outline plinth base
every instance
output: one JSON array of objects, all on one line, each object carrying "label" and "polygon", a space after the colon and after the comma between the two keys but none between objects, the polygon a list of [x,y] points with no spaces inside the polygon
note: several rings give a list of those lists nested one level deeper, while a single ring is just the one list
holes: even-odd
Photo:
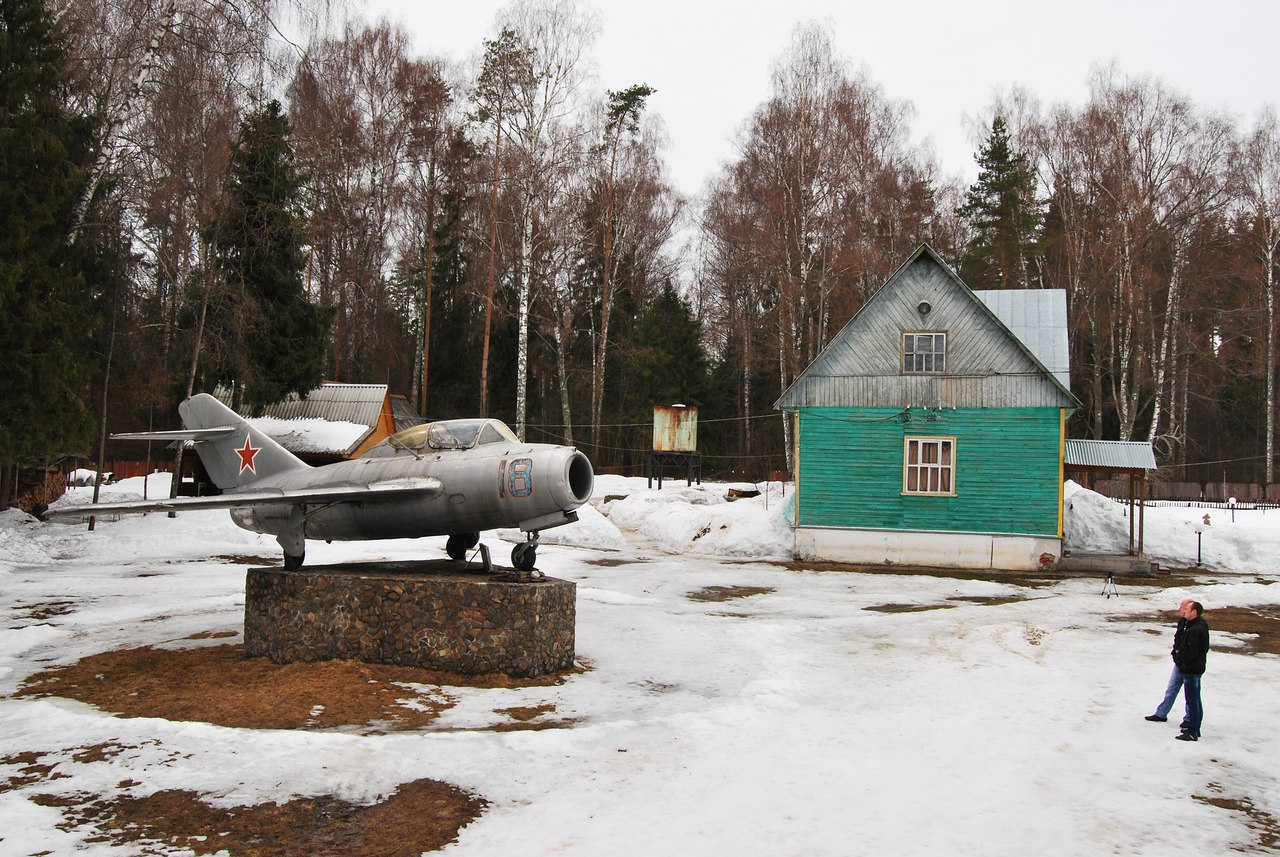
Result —
[{"label": "plinth base", "polygon": [[423,667],[467,674],[501,673],[516,677],[536,677],[566,670],[574,665],[576,584],[550,577],[534,582],[515,582],[450,561],[345,564],[288,571],[277,568],[253,568],[247,572],[244,631],[246,657],[265,656],[277,663],[339,659]]}]

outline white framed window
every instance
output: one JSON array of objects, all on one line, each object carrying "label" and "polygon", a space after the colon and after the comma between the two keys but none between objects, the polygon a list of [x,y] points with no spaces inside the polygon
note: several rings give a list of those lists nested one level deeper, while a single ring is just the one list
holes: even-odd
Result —
[{"label": "white framed window", "polygon": [[904,441],[903,493],[913,495],[941,495],[954,496],[955,452],[955,437],[906,437]]},{"label": "white framed window", "polygon": [[928,332],[912,331],[902,333],[902,370],[904,374],[942,374],[945,369],[946,345],[946,334],[942,332]]}]

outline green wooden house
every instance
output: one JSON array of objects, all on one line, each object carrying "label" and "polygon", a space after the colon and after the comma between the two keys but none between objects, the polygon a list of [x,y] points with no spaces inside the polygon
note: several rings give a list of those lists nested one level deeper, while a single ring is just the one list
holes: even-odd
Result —
[{"label": "green wooden house", "polygon": [[1060,290],[1008,290],[975,293],[925,244],[900,267],[783,394],[774,406],[792,415],[796,488],[795,551],[797,558],[854,563],[1023,570],[1056,567],[1062,553],[1065,420],[1079,403],[1070,392],[1065,294]]}]

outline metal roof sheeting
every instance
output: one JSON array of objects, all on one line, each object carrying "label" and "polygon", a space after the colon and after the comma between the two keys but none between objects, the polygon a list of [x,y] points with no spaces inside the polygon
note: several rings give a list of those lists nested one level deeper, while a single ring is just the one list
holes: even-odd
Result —
[{"label": "metal roof sheeting", "polygon": [[973,290],[975,294],[996,316],[1066,388],[1070,389],[1068,322],[1065,290],[1057,289],[1019,290]]},{"label": "metal roof sheeting", "polygon": [[1090,469],[1129,469],[1156,470],[1157,466],[1153,450],[1149,442],[1125,441],[1078,440],[1069,439],[1065,441],[1064,459],[1066,465]]},{"label": "metal roof sheeting", "polygon": [[[304,400],[294,394],[282,401],[266,406],[261,415],[283,421],[311,419],[321,419],[338,423],[350,423],[366,426],[372,431],[377,426],[388,391],[387,384],[345,384],[327,383],[311,391]],[[220,387],[212,394],[230,408],[231,404],[231,389]],[[368,431],[348,448],[331,452],[346,452],[356,447]]]},{"label": "metal roof sheeting", "polygon": [[422,424],[428,421],[417,414],[412,405],[403,396],[394,396],[390,399],[396,432]]}]

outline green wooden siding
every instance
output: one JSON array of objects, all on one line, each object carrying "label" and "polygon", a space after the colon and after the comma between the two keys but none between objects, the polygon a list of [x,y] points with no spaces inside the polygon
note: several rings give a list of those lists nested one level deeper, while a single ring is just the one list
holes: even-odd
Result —
[{"label": "green wooden siding", "polygon": [[[1057,536],[1060,481],[1060,410],[1056,408],[946,409],[934,412],[937,419],[928,421],[929,410],[910,409],[910,422],[903,422],[901,409],[869,408],[813,408],[800,410],[797,526],[817,526]],[[902,494],[904,437],[955,437],[954,496],[909,496]]]}]

